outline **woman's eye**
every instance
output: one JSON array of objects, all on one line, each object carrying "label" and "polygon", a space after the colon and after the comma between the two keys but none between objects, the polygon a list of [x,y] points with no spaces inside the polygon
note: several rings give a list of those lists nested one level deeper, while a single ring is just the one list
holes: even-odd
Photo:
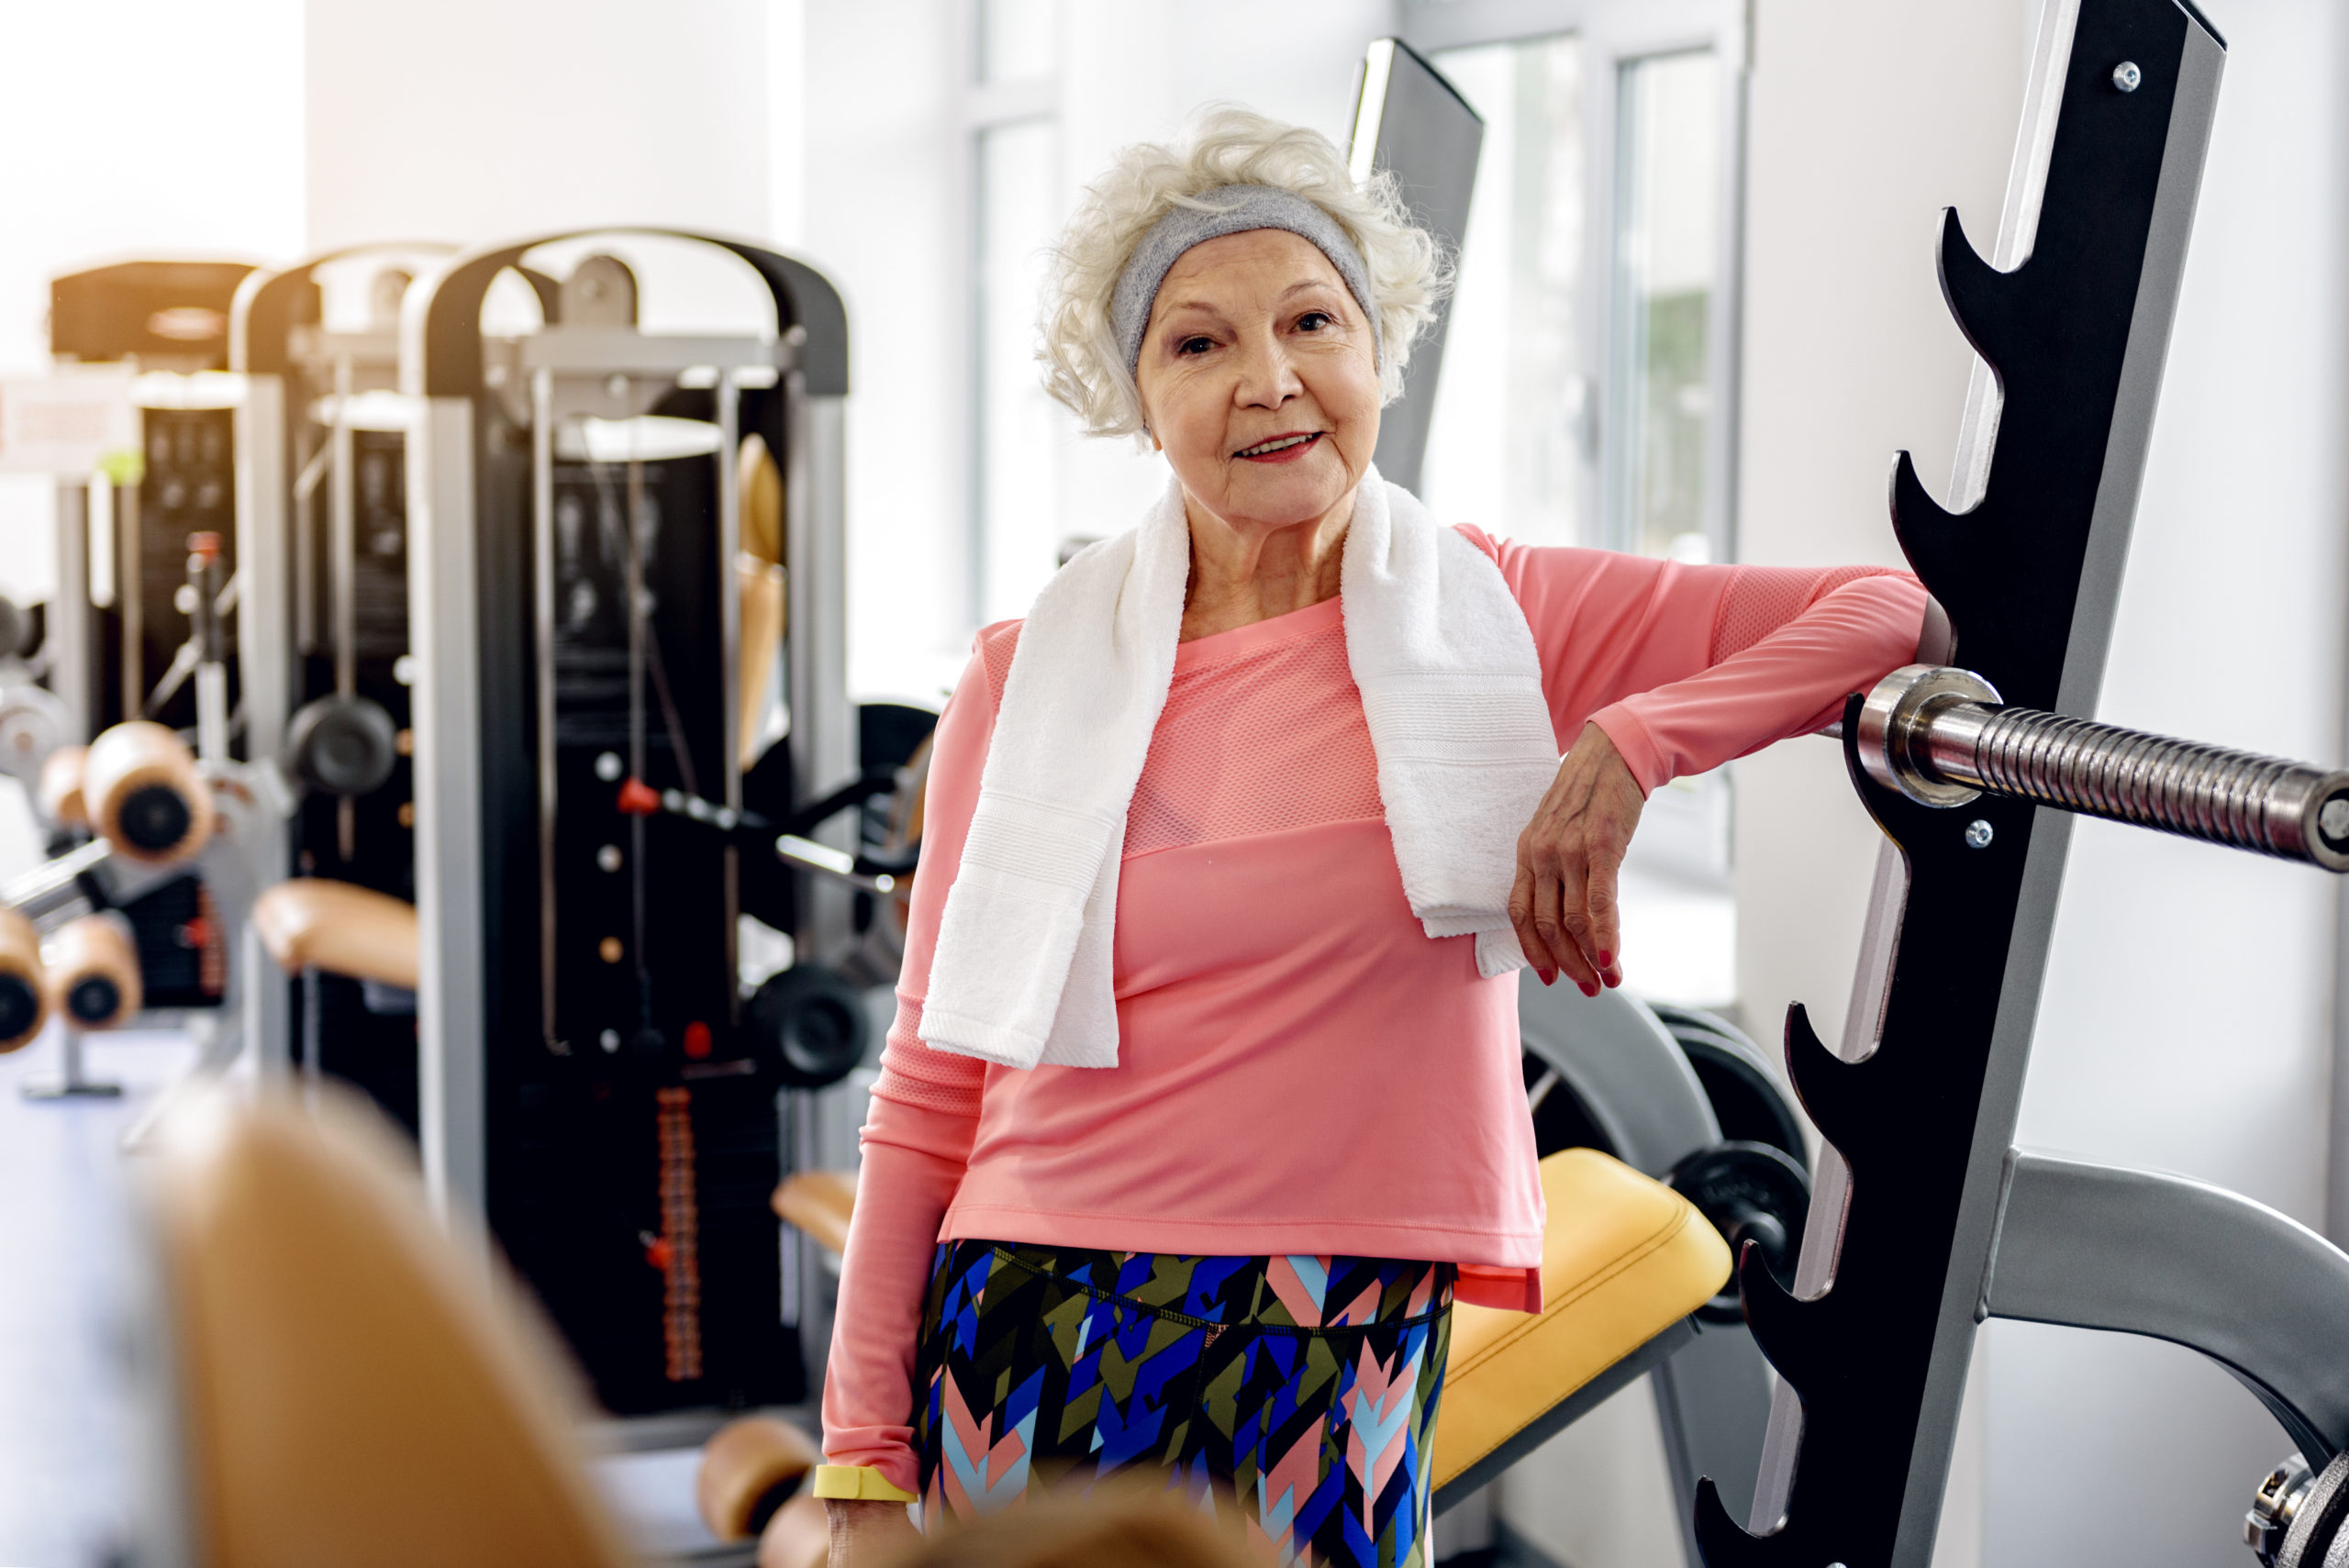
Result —
[{"label": "woman's eye", "polygon": [[1212,340],[1206,336],[1193,336],[1182,339],[1177,346],[1177,354],[1186,356],[1194,356],[1207,352],[1213,347]]},{"label": "woman's eye", "polygon": [[1330,313],[1317,310],[1308,312],[1299,318],[1297,325],[1300,331],[1313,332],[1333,324],[1333,318]]}]

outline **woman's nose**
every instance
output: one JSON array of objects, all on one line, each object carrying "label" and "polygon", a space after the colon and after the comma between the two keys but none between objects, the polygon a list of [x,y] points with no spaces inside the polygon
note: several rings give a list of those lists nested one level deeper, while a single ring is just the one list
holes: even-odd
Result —
[{"label": "woman's nose", "polygon": [[1304,389],[1292,359],[1276,336],[1269,333],[1243,339],[1238,361],[1239,378],[1235,399],[1243,406],[1276,407]]}]

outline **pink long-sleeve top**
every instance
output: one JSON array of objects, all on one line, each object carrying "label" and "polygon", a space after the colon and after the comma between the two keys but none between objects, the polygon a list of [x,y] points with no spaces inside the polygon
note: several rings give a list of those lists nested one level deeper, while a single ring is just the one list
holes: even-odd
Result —
[{"label": "pink long-sleeve top", "polygon": [[[918,1320],[936,1243],[971,1238],[1085,1248],[1224,1255],[1353,1254],[1456,1262],[1460,1299],[1538,1310],[1544,1212],[1521,1074],[1515,974],[1480,978],[1470,937],[1430,940],[1408,907],[1377,793],[1375,755],[1345,651],[1341,598],[1185,644],[1129,815],[1114,933],[1120,1061],[1114,1069],[1007,1069],[926,1047],[918,1025],[941,917],[972,816],[1019,623],[988,627],[937,728],[898,1004],[869,1113],[823,1403],[826,1456],[834,1464],[872,1466],[907,1492],[917,1485],[908,1419]],[[1600,726],[1645,791],[1831,721],[1843,699],[1914,656],[1925,596],[1914,579],[1872,567],[1818,571],[1680,564],[1595,550],[1526,548],[1461,528],[1498,564],[1531,627],[1561,751],[1591,722]]]}]

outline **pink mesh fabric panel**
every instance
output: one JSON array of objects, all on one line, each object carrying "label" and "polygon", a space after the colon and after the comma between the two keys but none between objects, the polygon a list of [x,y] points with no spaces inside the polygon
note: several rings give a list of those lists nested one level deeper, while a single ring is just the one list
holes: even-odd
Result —
[{"label": "pink mesh fabric panel", "polygon": [[1863,577],[1888,574],[1887,569],[1871,566],[1851,566],[1823,570],[1791,568],[1740,567],[1725,593],[1717,614],[1709,662],[1715,665],[1759,642],[1839,586]]},{"label": "pink mesh fabric panel", "polygon": [[872,1092],[875,1096],[957,1115],[975,1117],[979,1113],[985,1064],[975,1059],[932,1051],[921,1042],[918,1032],[923,1004],[900,994],[896,1016],[880,1062],[880,1074]]},{"label": "pink mesh fabric panel", "polygon": [[989,686],[992,705],[999,711],[1021,624],[1018,619],[992,624],[978,633],[977,651],[984,664]]},{"label": "pink mesh fabric panel", "polygon": [[1129,857],[1194,844],[1383,817],[1375,756],[1358,694],[1352,680],[1341,620],[1307,634],[1209,663],[1177,669],[1130,809],[1124,852]]}]

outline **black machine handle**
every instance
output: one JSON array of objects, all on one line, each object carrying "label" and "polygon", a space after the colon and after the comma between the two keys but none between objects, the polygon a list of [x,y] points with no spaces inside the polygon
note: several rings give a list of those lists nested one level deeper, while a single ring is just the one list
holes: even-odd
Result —
[{"label": "black machine handle", "polygon": [[1885,678],[1865,698],[1858,716],[1858,749],[1864,767],[1877,782],[1923,805],[1954,808],[1987,793],[2322,867],[2335,873],[2349,872],[2349,772],[2171,738],[2032,709],[2003,706],[1989,683],[1966,671],[1910,664]]},{"label": "black machine handle", "polygon": [[[685,818],[729,835],[740,835],[764,841],[767,849],[782,862],[871,894],[888,895],[898,890],[897,878],[886,873],[868,873],[859,868],[854,856],[791,831],[777,831],[778,825],[757,813],[722,806],[676,789],[655,791],[638,779],[623,782],[616,803],[623,814],[642,817],[662,814]],[[796,827],[796,820],[781,826]]]}]

